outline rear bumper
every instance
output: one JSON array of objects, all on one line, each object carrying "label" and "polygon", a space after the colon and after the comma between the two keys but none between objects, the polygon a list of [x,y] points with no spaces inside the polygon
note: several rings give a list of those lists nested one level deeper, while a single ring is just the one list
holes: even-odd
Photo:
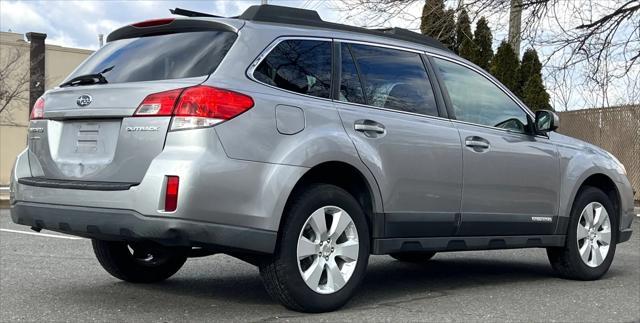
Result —
[{"label": "rear bumper", "polygon": [[[161,219],[167,223],[181,223],[218,224],[226,228],[249,228],[259,231],[274,232],[278,230],[281,216],[289,194],[297,182],[308,169],[303,167],[232,159],[226,155],[213,128],[169,132],[164,150],[154,158],[140,182],[133,186],[129,183],[73,181],[69,180],[44,179],[31,172],[30,152],[26,151],[19,155],[11,176],[11,204],[28,203],[39,205],[62,205],[83,208],[88,211],[103,210],[108,214],[113,210],[126,210],[135,217],[146,219]],[[179,176],[178,208],[172,212],[164,212],[165,189],[167,176]],[[185,224],[184,229],[193,227]]]},{"label": "rear bumper", "polygon": [[218,247],[264,253],[273,253],[277,236],[276,231],[270,231],[227,225],[170,218],[165,218],[145,216],[135,211],[130,210],[86,207],[24,202],[18,202],[11,206],[11,216],[14,223],[95,239],[121,241],[151,240],[167,246],[200,247]]}]

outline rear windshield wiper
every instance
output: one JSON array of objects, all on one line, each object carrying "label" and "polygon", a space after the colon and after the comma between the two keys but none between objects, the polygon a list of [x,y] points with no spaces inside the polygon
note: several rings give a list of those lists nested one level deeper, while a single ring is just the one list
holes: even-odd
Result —
[{"label": "rear windshield wiper", "polygon": [[81,85],[98,84],[104,84],[109,83],[104,76],[104,74],[112,70],[116,65],[109,67],[98,73],[81,75],[73,78],[70,80],[61,84],[60,87],[75,86]]}]

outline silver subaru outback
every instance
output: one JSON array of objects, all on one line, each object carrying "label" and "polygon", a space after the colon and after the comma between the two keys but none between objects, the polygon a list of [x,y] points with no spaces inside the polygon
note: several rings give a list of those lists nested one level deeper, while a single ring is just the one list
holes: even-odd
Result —
[{"label": "silver subaru outback", "polygon": [[369,255],[387,254],[400,261],[425,262],[438,252],[514,248],[546,248],[552,268],[562,277],[581,280],[598,279],[608,271],[618,243],[630,239],[634,196],[624,167],[614,156],[599,148],[554,132],[560,121],[552,111],[533,112],[484,70],[448,51],[436,40],[402,29],[371,30],[324,22],[315,11],[265,5],[251,7],[238,17],[224,18],[178,9],[172,12],[185,17],[145,21],[117,29],[108,36],[107,44],[81,64],[60,86],[46,92],[32,108],[27,149],[17,157],[11,182],[11,217],[18,224],[90,238],[97,258],[108,274],[132,283],[154,283],[174,275],[189,257],[226,253],[258,266],[268,293],[291,309],[310,312],[330,311],[345,305],[364,277]]}]

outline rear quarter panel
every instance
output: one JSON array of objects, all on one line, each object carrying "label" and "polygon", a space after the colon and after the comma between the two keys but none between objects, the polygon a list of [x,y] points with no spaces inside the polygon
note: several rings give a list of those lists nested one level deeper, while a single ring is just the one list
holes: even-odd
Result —
[{"label": "rear quarter panel", "polygon": [[[359,158],[354,146],[345,131],[336,108],[331,100],[302,95],[282,90],[251,80],[247,75],[248,68],[271,42],[283,36],[283,30],[291,31],[293,36],[309,37],[309,31],[292,28],[284,29],[271,25],[248,24],[240,30],[238,39],[219,67],[205,83],[211,85],[237,91],[251,96],[255,103],[254,107],[236,118],[216,126],[215,129],[228,157],[242,160],[305,167],[309,169],[325,162],[335,161],[347,163],[358,169],[369,183],[373,193],[374,212],[382,212],[382,203],[378,187],[373,176]],[[300,108],[304,116],[304,130],[292,134],[284,134],[279,131],[276,122],[276,109],[277,105],[283,105]],[[317,31],[318,37],[327,35],[326,31]]]}]

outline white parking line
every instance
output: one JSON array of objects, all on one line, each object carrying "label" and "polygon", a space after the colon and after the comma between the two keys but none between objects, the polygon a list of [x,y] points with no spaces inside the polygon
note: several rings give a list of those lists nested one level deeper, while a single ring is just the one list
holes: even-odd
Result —
[{"label": "white parking line", "polygon": [[31,235],[40,236],[44,237],[59,238],[73,240],[80,240],[85,238],[69,236],[56,235],[48,234],[33,232],[29,232],[16,230],[6,229],[0,229],[0,231],[13,233],[17,233]]}]

